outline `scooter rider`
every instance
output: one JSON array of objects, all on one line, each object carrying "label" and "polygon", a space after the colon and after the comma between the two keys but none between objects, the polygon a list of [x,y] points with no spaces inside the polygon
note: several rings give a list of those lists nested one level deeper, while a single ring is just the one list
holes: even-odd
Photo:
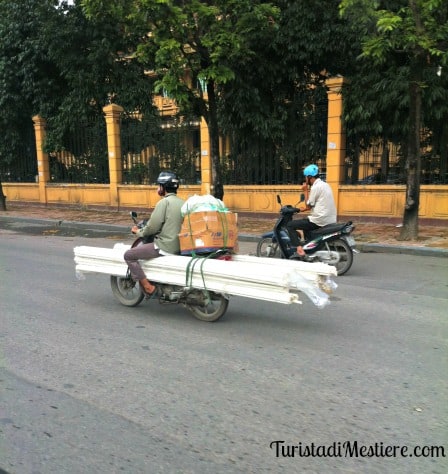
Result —
[{"label": "scooter rider", "polygon": [[292,247],[297,247],[297,255],[305,255],[303,251],[297,230],[303,230],[305,241],[308,232],[336,222],[337,218],[336,208],[331,188],[327,183],[320,179],[318,166],[313,163],[304,169],[305,184],[303,183],[302,188],[305,195],[306,210],[311,210],[310,215],[305,218],[290,221],[287,225]]},{"label": "scooter rider", "polygon": [[156,288],[148,280],[139,263],[140,259],[144,260],[149,259],[156,258],[163,255],[178,254],[180,250],[179,240],[178,235],[180,231],[183,218],[181,214],[181,208],[184,203],[182,199],[177,196],[177,192],[179,185],[179,179],[176,174],[170,171],[162,171],[157,178],[158,190],[158,194],[163,197],[156,205],[152,213],[150,218],[144,228],[140,229],[136,226],[132,227],[131,232],[140,237],[145,237],[154,236],[154,242],[139,245],[126,251],[124,255],[124,259],[129,267],[130,273],[133,280],[138,281],[143,291],[150,296],[154,294]]}]

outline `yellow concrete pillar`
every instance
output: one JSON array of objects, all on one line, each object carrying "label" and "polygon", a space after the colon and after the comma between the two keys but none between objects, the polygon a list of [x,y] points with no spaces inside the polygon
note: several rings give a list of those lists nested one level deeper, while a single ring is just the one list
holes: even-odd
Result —
[{"label": "yellow concrete pillar", "polygon": [[332,189],[334,196],[337,209],[339,200],[339,184],[343,182],[346,151],[346,137],[343,125],[342,118],[343,107],[342,90],[345,81],[343,77],[335,77],[326,80],[328,100],[328,120],[327,139],[326,178]]},{"label": "yellow concrete pillar", "polygon": [[200,127],[200,134],[201,156],[201,194],[212,194],[212,170],[211,155],[209,135],[209,131],[208,126],[204,118],[202,116]]},{"label": "yellow concrete pillar", "polygon": [[48,154],[44,152],[44,144],[46,136],[46,120],[38,115],[32,117],[34,127],[36,144],[37,164],[38,173],[39,195],[39,201],[44,204],[47,204],[46,186],[50,179],[49,159]]},{"label": "yellow concrete pillar", "polygon": [[116,104],[109,104],[103,108],[105,115],[107,134],[107,140],[109,164],[110,188],[110,205],[119,208],[119,201],[118,186],[122,184],[122,158],[121,147],[120,124],[120,116],[124,109],[120,106]]}]

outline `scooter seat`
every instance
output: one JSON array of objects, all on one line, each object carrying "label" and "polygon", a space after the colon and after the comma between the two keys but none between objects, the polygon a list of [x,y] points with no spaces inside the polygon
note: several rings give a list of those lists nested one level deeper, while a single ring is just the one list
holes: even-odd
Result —
[{"label": "scooter seat", "polygon": [[323,235],[334,232],[337,232],[341,230],[350,223],[344,222],[346,223],[341,223],[329,224],[313,231],[309,232],[310,236],[318,236]]}]

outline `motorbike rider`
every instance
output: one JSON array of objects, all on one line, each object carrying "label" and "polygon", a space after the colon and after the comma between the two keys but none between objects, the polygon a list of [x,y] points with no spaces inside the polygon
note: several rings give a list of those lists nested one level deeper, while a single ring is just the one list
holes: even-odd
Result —
[{"label": "motorbike rider", "polygon": [[297,247],[296,253],[301,256],[305,255],[303,251],[297,230],[302,230],[306,241],[308,232],[330,224],[336,223],[337,219],[336,207],[331,187],[319,177],[319,169],[317,165],[311,164],[305,168],[303,173],[305,178],[305,181],[302,186],[305,197],[306,208],[303,210],[311,210],[310,215],[305,218],[290,221],[287,225],[292,247]]},{"label": "motorbike rider", "polygon": [[163,197],[156,205],[146,225],[141,229],[134,225],[131,230],[133,234],[143,238],[153,236],[153,242],[139,245],[126,251],[124,255],[124,259],[128,266],[132,279],[139,282],[143,292],[150,296],[155,294],[156,287],[148,280],[139,263],[140,259],[144,260],[149,259],[156,258],[163,255],[178,254],[180,250],[179,240],[178,235],[180,231],[183,219],[181,212],[181,208],[184,203],[182,199],[177,196],[177,191],[179,187],[179,178],[174,172],[168,171],[162,171],[157,178],[158,190],[158,194]]}]

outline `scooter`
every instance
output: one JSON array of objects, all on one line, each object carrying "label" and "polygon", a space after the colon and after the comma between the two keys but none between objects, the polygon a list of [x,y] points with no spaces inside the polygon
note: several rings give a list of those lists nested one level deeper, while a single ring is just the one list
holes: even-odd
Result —
[{"label": "scooter", "polygon": [[[281,198],[277,194],[277,201],[280,206],[280,215],[272,231],[263,234],[257,245],[257,257],[263,257],[280,258],[294,260],[301,260],[307,262],[322,262],[335,267],[339,276],[345,274],[352,266],[356,243],[354,238],[350,235],[354,228],[352,221],[341,223],[331,224],[307,233],[305,240],[300,243],[305,253],[304,257],[296,254],[296,247],[292,247],[287,225],[293,218],[294,214],[302,212],[299,208],[288,205],[282,205]],[[302,194],[301,201],[305,198]]]},{"label": "scooter", "polygon": [[[160,304],[182,304],[199,320],[210,322],[216,321],[224,315],[227,309],[229,301],[228,296],[218,293],[212,291],[183,286],[153,282],[156,287],[156,291],[150,298],[156,298]],[[138,283],[132,279],[128,270],[125,278],[119,276],[111,275],[110,280],[113,294],[121,304],[132,307],[139,305],[144,298],[149,298],[142,291]],[[230,259],[232,254],[227,250],[219,250],[208,255],[205,257],[220,259]],[[142,244],[154,241],[154,236],[149,236],[144,238],[140,237],[135,240],[131,246],[132,249]],[[147,220],[138,221],[136,211],[131,211],[131,217],[135,225],[140,229],[144,227]]]}]

